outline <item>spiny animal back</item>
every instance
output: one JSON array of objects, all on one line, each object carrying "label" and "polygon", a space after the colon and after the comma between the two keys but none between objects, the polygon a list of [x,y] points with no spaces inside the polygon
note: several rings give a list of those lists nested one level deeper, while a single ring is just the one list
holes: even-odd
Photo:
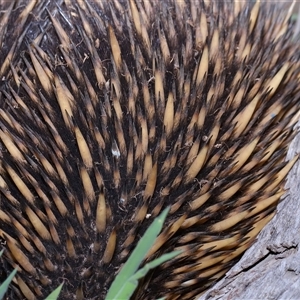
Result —
[{"label": "spiny animal back", "polygon": [[0,99],[0,129],[1,159],[0,180],[1,202],[0,211],[1,237],[6,249],[3,261],[5,277],[14,266],[19,270],[11,297],[42,298],[65,279],[63,299],[102,299],[115,275],[153,219],[168,205],[172,207],[165,227],[146,259],[174,249],[184,250],[182,254],[159,268],[142,282],[135,298],[142,299],[164,296],[168,299],[191,299],[221,277],[249,246],[261,229],[274,214],[277,202],[284,193],[283,180],[298,157],[289,162],[284,161],[288,145],[295,135],[293,128],[298,116],[300,92],[298,50],[292,41],[291,25],[287,16],[267,3],[183,1],[115,1],[107,3],[103,1],[12,2],[1,4],[0,63],[1,88]]}]

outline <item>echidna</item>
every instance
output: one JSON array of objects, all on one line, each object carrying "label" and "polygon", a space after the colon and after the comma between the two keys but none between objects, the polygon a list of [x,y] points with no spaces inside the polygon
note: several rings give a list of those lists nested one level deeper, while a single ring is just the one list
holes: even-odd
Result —
[{"label": "echidna", "polygon": [[10,299],[42,299],[64,280],[62,299],[103,299],[112,281],[153,219],[167,206],[171,207],[165,226],[148,256],[148,260],[175,249],[184,250],[179,256],[157,268],[142,281],[135,295],[135,299],[192,299],[220,278],[239,258],[274,214],[278,201],[284,193],[284,179],[298,157],[285,163],[288,145],[295,135],[294,127],[300,106],[300,75],[299,48],[294,41],[290,14],[270,3],[234,1],[132,0],[121,1],[63,0],[51,1],[22,0],[18,1],[0,1],[0,139],[1,153],[0,184],[0,237],[5,251],[2,259],[1,278],[5,278],[17,266],[18,273],[8,295]]}]

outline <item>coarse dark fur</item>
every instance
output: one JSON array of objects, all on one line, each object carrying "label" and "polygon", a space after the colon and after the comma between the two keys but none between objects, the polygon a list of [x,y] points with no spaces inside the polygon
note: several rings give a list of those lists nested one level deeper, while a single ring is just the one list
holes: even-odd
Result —
[{"label": "coarse dark fur", "polygon": [[0,1],[0,139],[1,155],[0,178],[0,237],[5,251],[2,259],[1,276],[3,280],[15,266],[19,271],[8,293],[8,299],[42,299],[64,280],[62,299],[103,299],[112,281],[151,222],[167,206],[172,206],[164,228],[146,260],[176,249],[184,250],[181,255],[157,268],[141,282],[134,299],[192,299],[222,277],[252,243],[261,229],[274,215],[277,203],[284,193],[284,179],[298,157],[285,163],[287,149],[295,134],[294,128],[300,106],[299,47],[293,41],[292,25],[287,11],[268,3],[233,1],[123,1],[34,1]]}]

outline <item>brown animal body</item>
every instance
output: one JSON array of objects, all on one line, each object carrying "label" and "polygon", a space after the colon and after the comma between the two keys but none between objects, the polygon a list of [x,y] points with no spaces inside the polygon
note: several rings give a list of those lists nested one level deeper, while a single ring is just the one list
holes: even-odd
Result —
[{"label": "brown animal body", "polygon": [[0,144],[1,154],[0,177],[0,237],[5,251],[2,258],[1,279],[5,278],[17,266],[18,272],[8,294],[9,299],[42,299],[64,280],[62,299],[103,299],[112,281],[143,233],[156,216],[167,206],[171,207],[165,226],[148,256],[148,260],[175,249],[183,250],[182,254],[151,272],[140,284],[135,299],[192,299],[224,275],[252,243],[262,228],[274,215],[278,201],[284,194],[284,179],[298,157],[285,163],[287,149],[295,134],[294,128],[300,105],[299,47],[293,41],[292,25],[288,15],[269,3],[190,1],[83,1],[79,0],[49,1],[0,1]]}]

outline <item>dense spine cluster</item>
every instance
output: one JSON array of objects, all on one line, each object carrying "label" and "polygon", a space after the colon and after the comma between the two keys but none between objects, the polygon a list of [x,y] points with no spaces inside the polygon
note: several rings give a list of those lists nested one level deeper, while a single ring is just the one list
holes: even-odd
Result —
[{"label": "dense spine cluster", "polygon": [[294,43],[290,15],[269,3],[234,1],[162,1],[136,0],[91,1],[71,0],[41,1],[36,0],[0,1],[0,236],[4,251],[0,271],[2,281],[16,266],[19,271],[7,297],[11,299],[42,299],[64,280],[62,299],[103,299],[113,279],[148,226],[167,205],[171,207],[164,229],[146,258],[152,258],[175,249],[183,250],[182,254],[156,269],[141,282],[135,298],[148,300],[164,296],[168,299],[192,299],[224,275],[250,245],[263,227],[274,215],[277,203],[284,194],[284,179],[299,156],[286,163],[285,158],[289,144],[295,135],[294,126],[297,122],[300,105],[300,76],[299,47]]}]

